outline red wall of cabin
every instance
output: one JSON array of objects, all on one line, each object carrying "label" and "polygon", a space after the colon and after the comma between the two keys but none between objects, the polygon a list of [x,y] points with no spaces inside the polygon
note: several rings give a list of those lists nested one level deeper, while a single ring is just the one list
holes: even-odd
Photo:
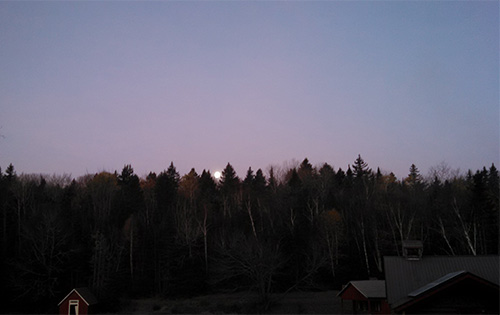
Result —
[{"label": "red wall of cabin", "polygon": [[347,287],[343,293],[342,292],[341,298],[345,300],[353,300],[364,301],[368,301],[368,299],[357,290],[353,285],[349,284],[348,289]]},{"label": "red wall of cabin", "polygon": [[79,300],[79,315],[84,315],[88,314],[88,306],[82,298],[75,292],[74,292],[69,296],[68,296],[64,302],[60,304],[59,313],[61,315],[68,315],[69,309],[69,300]]},{"label": "red wall of cabin", "polygon": [[[370,301],[366,297],[359,292],[353,285],[349,284],[349,287],[345,289],[341,296],[342,299],[347,300],[366,301]],[[375,314],[390,314],[391,312],[390,306],[386,300],[380,300],[381,304],[380,311],[378,312],[371,311]]]},{"label": "red wall of cabin", "polygon": [[387,301],[388,300],[382,300],[381,305],[381,309],[379,313],[380,314],[391,314],[391,309]]}]

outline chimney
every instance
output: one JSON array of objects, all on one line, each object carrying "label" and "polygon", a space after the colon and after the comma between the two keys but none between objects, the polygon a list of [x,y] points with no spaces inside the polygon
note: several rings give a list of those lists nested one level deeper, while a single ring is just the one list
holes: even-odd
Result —
[{"label": "chimney", "polygon": [[403,256],[404,256],[406,260],[420,260],[422,257],[423,249],[423,245],[422,241],[416,240],[406,240],[402,242],[403,252]]}]

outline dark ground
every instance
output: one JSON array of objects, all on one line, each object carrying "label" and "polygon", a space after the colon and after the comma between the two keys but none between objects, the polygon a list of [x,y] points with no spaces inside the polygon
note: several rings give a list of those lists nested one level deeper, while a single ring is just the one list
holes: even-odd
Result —
[{"label": "dark ground", "polygon": [[[200,296],[187,299],[178,299],[174,300],[158,298],[139,299],[130,301],[119,313],[122,314],[230,314],[237,314],[258,313],[255,303],[256,295],[248,292],[239,292],[237,293],[228,293]],[[339,291],[323,291],[321,292],[290,292],[284,296],[279,294],[272,296],[277,300],[266,313],[271,314],[340,314],[342,311],[340,300],[336,295]]]}]

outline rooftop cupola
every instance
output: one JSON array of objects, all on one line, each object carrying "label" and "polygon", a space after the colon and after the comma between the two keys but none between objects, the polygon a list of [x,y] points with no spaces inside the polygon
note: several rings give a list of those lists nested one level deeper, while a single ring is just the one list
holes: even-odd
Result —
[{"label": "rooftop cupola", "polygon": [[419,260],[422,258],[423,250],[423,245],[422,241],[416,240],[406,240],[402,242],[403,256],[404,256],[406,260]]}]

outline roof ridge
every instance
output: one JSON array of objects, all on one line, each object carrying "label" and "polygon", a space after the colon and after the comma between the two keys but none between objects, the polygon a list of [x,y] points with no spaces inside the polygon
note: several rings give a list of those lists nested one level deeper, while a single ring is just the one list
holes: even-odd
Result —
[{"label": "roof ridge", "polygon": [[424,293],[438,286],[459,276],[468,273],[466,270],[461,270],[459,271],[451,272],[435,280],[433,280],[425,285],[413,291],[408,294],[409,297],[415,297]]}]

